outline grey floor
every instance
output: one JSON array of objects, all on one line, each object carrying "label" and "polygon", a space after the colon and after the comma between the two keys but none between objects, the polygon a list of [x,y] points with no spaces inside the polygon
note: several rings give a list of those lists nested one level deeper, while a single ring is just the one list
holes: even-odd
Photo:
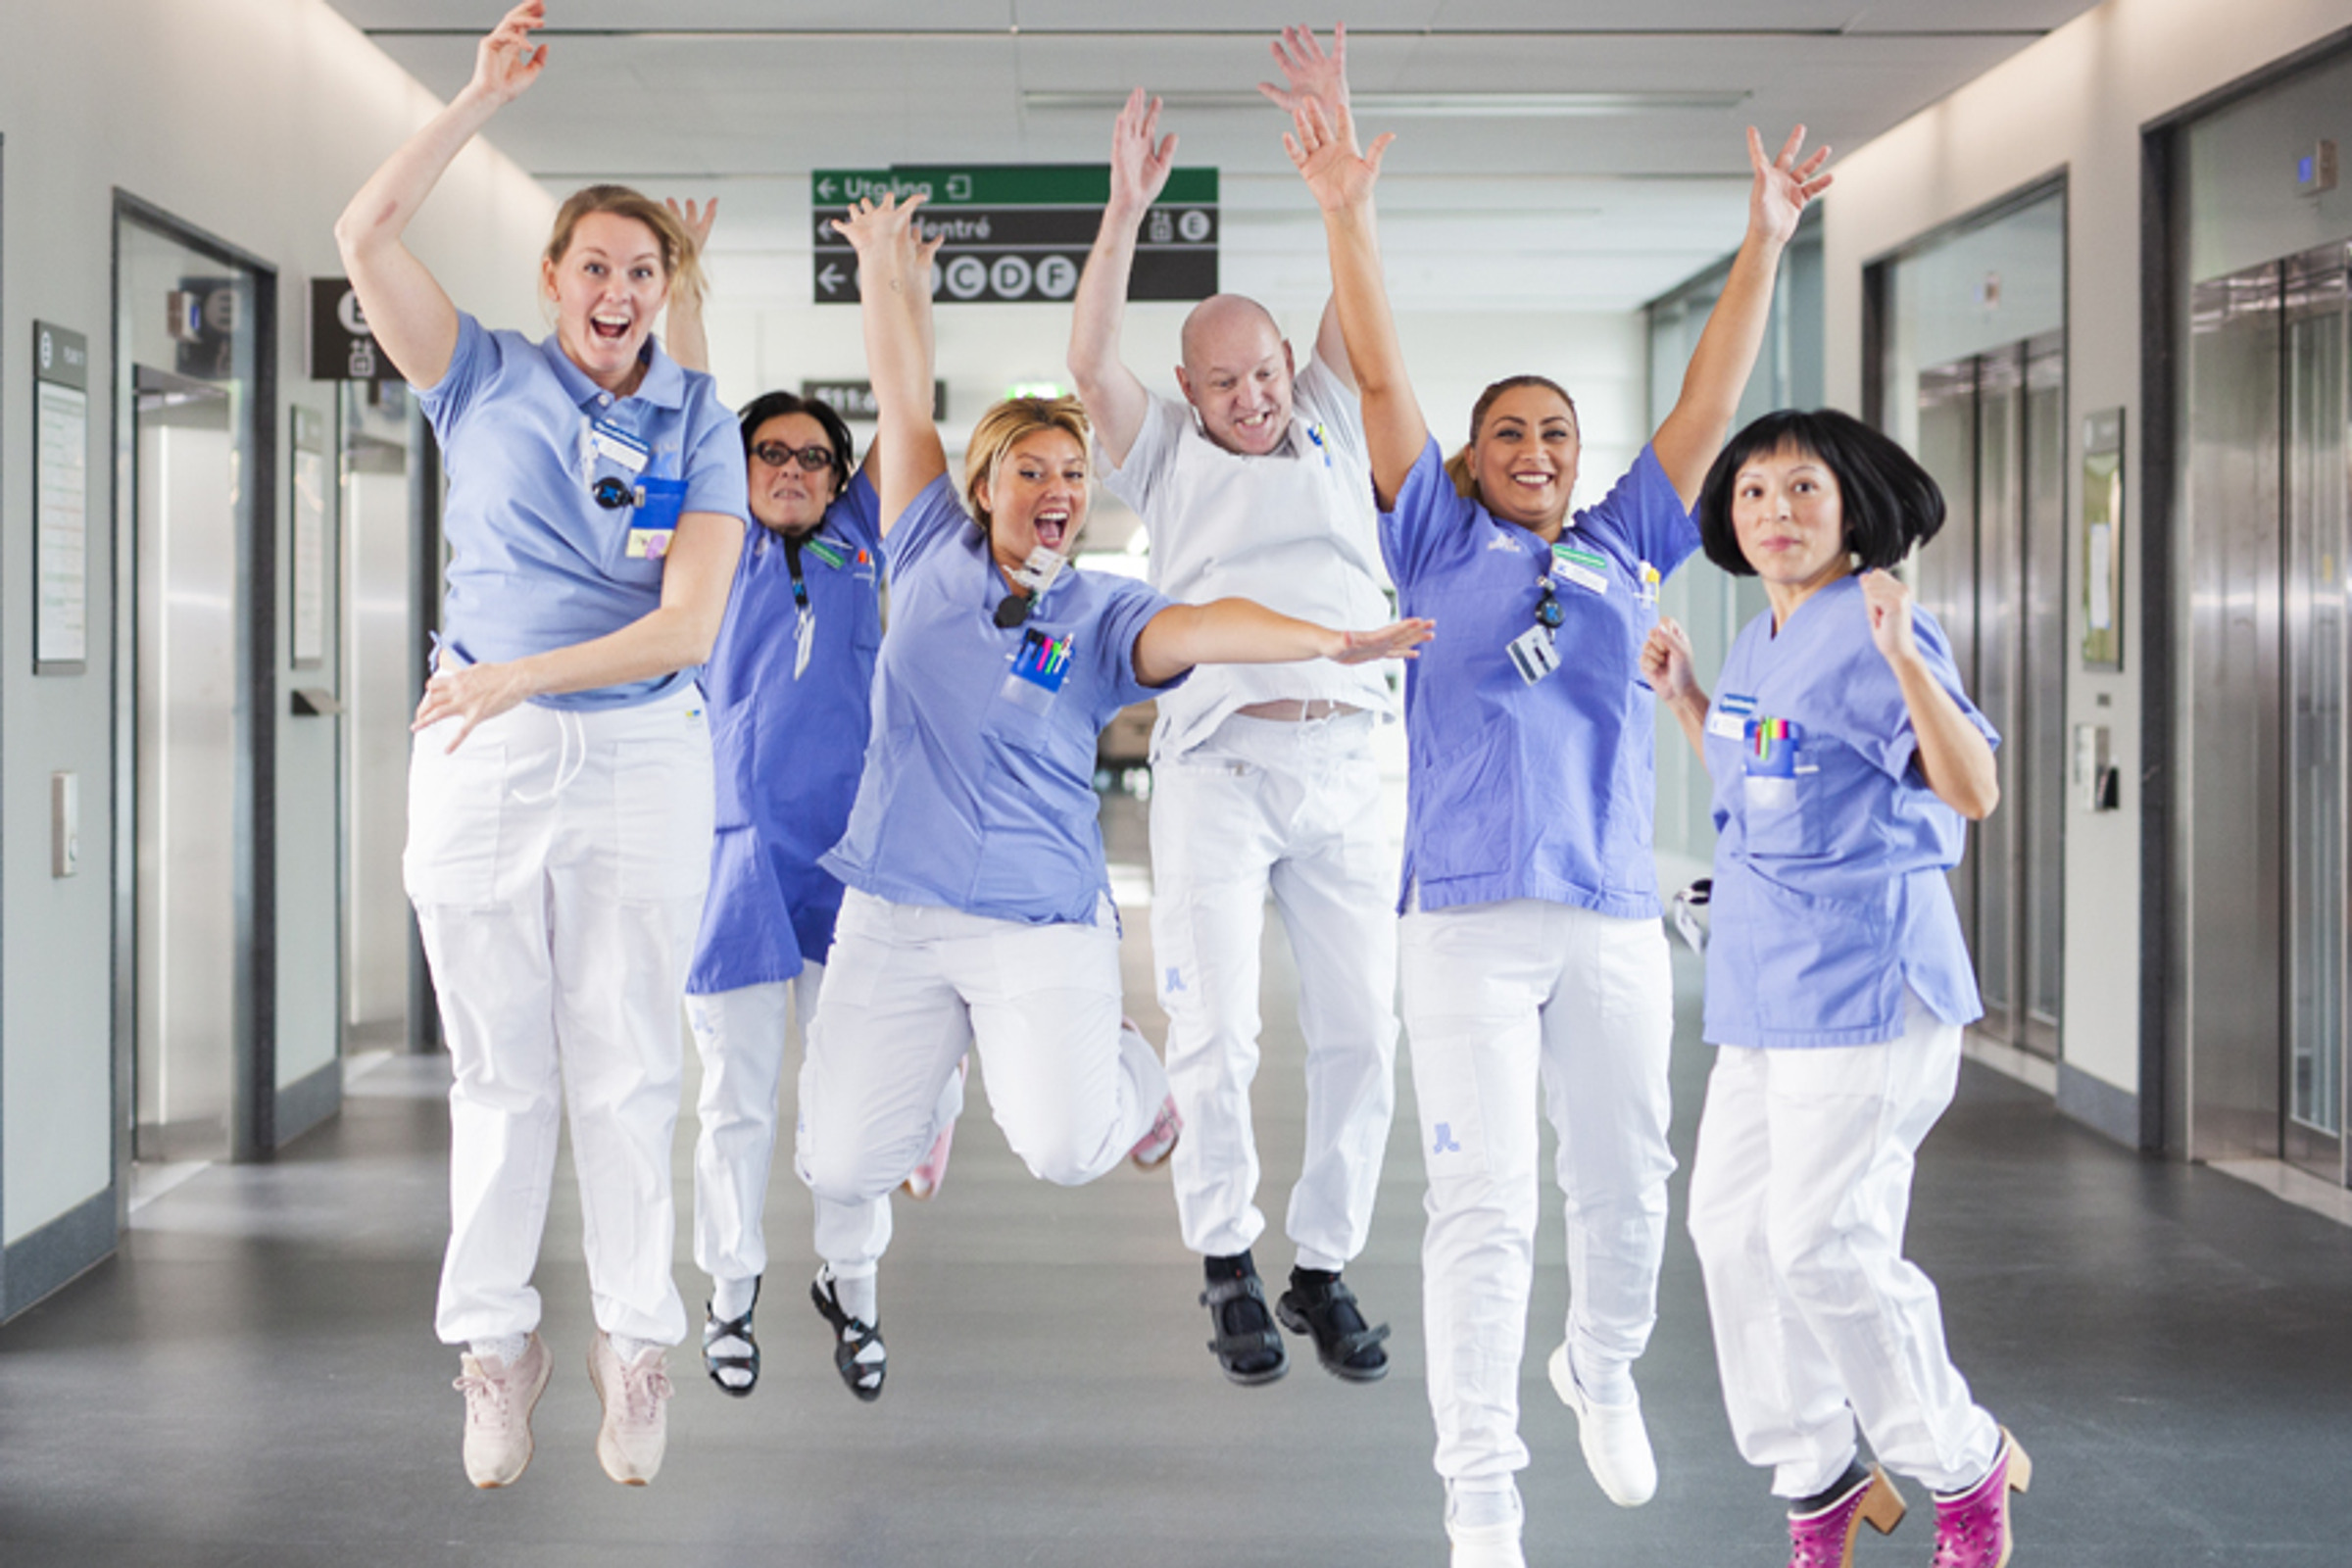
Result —
[{"label": "grey floor", "polygon": [[[400,1060],[362,1079],[342,1116],[267,1166],[211,1168],[140,1210],[120,1256],[0,1332],[0,1565],[517,1564],[1102,1565],[1158,1568],[1444,1563],[1416,1299],[1420,1172],[1405,1082],[1374,1240],[1349,1274],[1371,1311],[1395,1323],[1396,1371],[1383,1385],[1347,1387],[1300,1358],[1285,1382],[1250,1391],[1225,1385],[1206,1351],[1197,1265],[1178,1243],[1166,1181],[1123,1168],[1088,1190],[1054,1191],[1026,1177],[972,1096],[946,1193],[930,1205],[904,1204],[883,1286],[892,1381],[878,1405],[855,1403],[832,1373],[829,1334],[805,1303],[807,1199],[785,1172],[772,1187],[772,1297],[760,1317],[768,1367],[752,1400],[722,1398],[679,1350],[667,1467],[650,1490],[614,1488],[595,1465],[576,1200],[563,1173],[539,1275],[560,1372],[537,1415],[538,1459],[516,1488],[478,1494],[460,1476],[455,1359],[429,1333],[444,1200],[445,1073],[433,1060]],[[1922,1158],[1911,1248],[1942,1286],[1955,1353],[1980,1395],[2035,1455],[2035,1489],[2019,1507],[2020,1564],[2342,1568],[2352,1549],[2352,1232],[2210,1171],[2144,1161],[2057,1117],[2049,1102],[1975,1067]],[[1773,1502],[1731,1449],[1678,1182],[1658,1333],[1640,1373],[1663,1475],[1657,1499],[1638,1512],[1611,1508],[1582,1470],[1573,1426],[1541,1372],[1565,1308],[1555,1195],[1549,1195],[1523,1391],[1529,1561],[1774,1567],[1787,1559]],[[1270,936],[1266,1062],[1258,1098],[1273,1210],[1298,1160],[1300,1095],[1287,954]],[[1696,963],[1678,957],[1677,1144],[1687,1159],[1709,1054],[1694,1040]],[[1927,1563],[1933,1534],[1923,1505],[1891,1541],[1865,1536],[1857,1564]],[[1142,912],[1127,935],[1129,997],[1152,1031]],[[680,1286],[699,1308],[703,1288],[681,1242]],[[688,1195],[688,1122],[679,1142],[680,1201]]]}]

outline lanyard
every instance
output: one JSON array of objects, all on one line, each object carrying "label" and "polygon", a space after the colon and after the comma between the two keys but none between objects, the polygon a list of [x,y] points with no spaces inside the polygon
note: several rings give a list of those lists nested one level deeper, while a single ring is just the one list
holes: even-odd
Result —
[{"label": "lanyard", "polygon": [[797,613],[794,676],[796,680],[804,673],[810,661],[813,635],[813,613],[801,564],[802,539],[788,534],[784,540],[788,571]]}]

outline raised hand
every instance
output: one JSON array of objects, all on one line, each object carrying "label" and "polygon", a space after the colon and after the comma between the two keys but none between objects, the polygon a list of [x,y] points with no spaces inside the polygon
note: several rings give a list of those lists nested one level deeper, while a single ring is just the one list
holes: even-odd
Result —
[{"label": "raised hand", "polygon": [[1640,655],[1641,673],[1660,699],[1672,706],[1686,700],[1696,691],[1692,646],[1686,631],[1672,618],[1662,615],[1647,635]]},{"label": "raised hand", "polygon": [[1751,189],[1750,229],[1784,243],[1792,236],[1803,209],[1831,185],[1835,176],[1820,172],[1830,156],[1829,147],[1820,148],[1800,164],[1798,158],[1807,129],[1801,123],[1793,128],[1777,157],[1767,162],[1758,131],[1751,125],[1747,130],[1748,151],[1755,178]]},{"label": "raised hand", "polygon": [[1417,659],[1417,649],[1435,636],[1435,622],[1429,619],[1413,617],[1399,620],[1377,630],[1358,632],[1342,632],[1339,649],[1326,655],[1332,662],[1343,664],[1355,664],[1390,659]]},{"label": "raised hand", "polygon": [[1339,212],[1360,207],[1370,200],[1386,151],[1395,139],[1394,133],[1382,133],[1365,153],[1356,152],[1351,113],[1343,107],[1336,126],[1323,113],[1319,104],[1309,99],[1294,112],[1295,132],[1285,132],[1284,146],[1323,211]]},{"label": "raised hand", "polygon": [[1161,139],[1157,132],[1161,102],[1156,97],[1147,101],[1142,88],[1133,89],[1114,125],[1110,164],[1110,209],[1137,220],[1165,187],[1171,171],[1178,138],[1172,133]]},{"label": "raised hand", "polygon": [[693,236],[696,242],[698,254],[707,247],[714,222],[718,198],[713,198],[699,204],[692,198],[683,200],[668,196],[663,203],[680,220]]},{"label": "raised hand", "polygon": [[902,201],[896,193],[886,193],[879,201],[863,196],[850,208],[847,218],[830,220],[830,226],[850,241],[863,262],[895,258],[907,243],[917,208],[927,199],[923,191],[909,192]]},{"label": "raised hand", "polygon": [[1920,659],[1913,617],[1913,597],[1909,588],[1898,577],[1885,570],[1873,569],[1862,572],[1859,578],[1874,645],[1898,672],[1906,663]]},{"label": "raised hand", "polygon": [[1289,86],[1285,89],[1266,81],[1258,84],[1261,93],[1293,117],[1310,100],[1320,105],[1328,122],[1336,125],[1350,106],[1346,69],[1346,24],[1335,24],[1331,51],[1325,54],[1309,27],[1286,26],[1280,39],[1270,44],[1270,50]]},{"label": "raised hand", "polygon": [[546,24],[544,0],[520,0],[477,45],[477,59],[469,90],[498,107],[514,100],[536,80],[548,59],[548,46],[531,42],[531,34]]}]

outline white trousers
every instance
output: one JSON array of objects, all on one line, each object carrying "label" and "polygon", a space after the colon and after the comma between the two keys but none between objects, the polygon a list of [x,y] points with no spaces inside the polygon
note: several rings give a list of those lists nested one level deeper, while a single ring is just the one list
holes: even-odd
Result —
[{"label": "white trousers", "polygon": [[[1105,900],[1100,925],[1027,925],[933,906],[892,904],[852,889],[845,898],[801,1077],[796,1168],[818,1200],[846,1205],[869,1204],[899,1186],[936,1141],[940,1108],[967,1048],[978,1055],[993,1116],[1014,1152],[1038,1178],[1061,1185],[1081,1185],[1110,1170],[1148,1131],[1167,1094],[1165,1075],[1147,1042],[1121,1022],[1117,933]],[[881,1253],[878,1249],[825,1259],[842,1278],[871,1275]]]},{"label": "white trousers", "polygon": [[[805,1059],[807,1035],[821,994],[825,965],[806,962],[795,980],[687,997],[687,1008],[703,1069],[695,1171],[695,1261],[713,1280],[747,1281],[765,1273],[767,1261],[762,1220],[777,1128],[780,1081],[788,1051]],[[891,1201],[886,1196],[859,1205],[814,1200],[814,1238],[817,1253],[827,1258],[879,1258],[891,1240]],[[961,1078],[952,1073],[935,1115],[935,1131],[953,1122],[961,1109]]]},{"label": "white trousers", "polygon": [[1994,1460],[1999,1433],[1948,1358],[1936,1287],[1901,1254],[1915,1152],[1956,1090],[1962,1030],[1939,1020],[1915,996],[1908,998],[1905,1034],[1893,1044],[1808,1049],[1719,1048],[1701,1118],[1690,1195],[1690,1228],[1702,1266],[1727,1408],[1740,1451],[1752,1464],[1773,1468],[1775,1494],[1801,1498],[1831,1486],[1856,1455],[1857,1421],[1880,1462],[1936,1490],[1953,1490],[1981,1479]]},{"label": "white trousers", "polygon": [[1285,925],[1298,969],[1307,1095],[1304,1155],[1288,1208],[1287,1229],[1302,1266],[1336,1271],[1360,1250],[1368,1235],[1395,1102],[1396,856],[1381,817],[1379,772],[1371,752],[1374,716],[1362,713],[1298,722],[1233,716],[1200,747],[1155,764],[1150,821],[1153,878],[1152,918],[1158,999],[1168,1017],[1167,1073],[1186,1130],[1171,1159],[1183,1243],[1199,1254],[1229,1255],[1250,1248],[1266,1227],[1254,1199],[1260,1174],[1250,1089],[1259,1063],[1260,944],[1269,890]]},{"label": "white trousers", "polygon": [[1519,1372],[1525,1346],[1539,1194],[1538,1094],[1559,1140],[1555,1175],[1566,1197],[1566,1255],[1572,1296],[1565,1329],[1573,1357],[1586,1368],[1628,1365],[1644,1350],[1653,1325],[1668,1208],[1672,999],[1668,950],[1659,920],[1615,918],[1540,900],[1408,912],[1399,924],[1402,994],[1428,1185],[1423,1269],[1429,1394],[1437,1430],[1436,1470],[1451,1484],[1500,1482],[1529,1462],[1517,1431]]},{"label": "white trousers", "polygon": [[671,1276],[674,1236],[669,1159],[681,1087],[680,997],[701,912],[712,839],[713,770],[700,694],[691,689],[640,708],[574,713],[524,706],[480,725],[453,755],[444,750],[458,723],[450,719],[418,736],[413,748],[406,878],[438,995],[443,1036],[453,1057],[450,1240],[439,1288],[435,1329],[451,1345],[528,1332],[539,1324],[542,1303],[531,1283],[550,1197],[561,1110],[568,1109],[595,1322],[607,1332],[669,1345],[684,1338],[685,1314]]}]

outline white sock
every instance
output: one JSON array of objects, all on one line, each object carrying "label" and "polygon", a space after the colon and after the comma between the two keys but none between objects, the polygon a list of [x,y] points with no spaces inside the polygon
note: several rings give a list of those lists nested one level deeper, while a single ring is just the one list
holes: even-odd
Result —
[{"label": "white sock", "polygon": [[517,1334],[468,1342],[468,1352],[486,1366],[494,1360],[506,1367],[511,1367],[521,1357],[527,1347],[527,1335]]},{"label": "white sock", "polygon": [[1589,1357],[1579,1354],[1572,1342],[1570,1355],[1571,1368],[1577,1385],[1593,1403],[1604,1405],[1624,1405],[1638,1402],[1638,1392],[1632,1378],[1630,1363],[1612,1362],[1595,1365]]},{"label": "white sock", "polygon": [[1468,1528],[1480,1528],[1520,1524],[1523,1511],[1515,1484],[1506,1479],[1495,1489],[1491,1482],[1483,1490],[1467,1490],[1471,1484],[1448,1485],[1448,1522]]},{"label": "white sock", "polygon": [[665,1348],[657,1342],[613,1334],[609,1337],[616,1354],[624,1365],[632,1364],[648,1350],[660,1350]]},{"label": "white sock", "polygon": [[737,1280],[714,1280],[710,1305],[710,1314],[722,1321],[731,1321],[752,1310],[759,1288],[757,1277]]},{"label": "white sock", "polygon": [[844,1277],[833,1273],[829,1265],[826,1271],[837,1300],[845,1313],[869,1325],[878,1323],[878,1275],[868,1274],[858,1277]]}]

